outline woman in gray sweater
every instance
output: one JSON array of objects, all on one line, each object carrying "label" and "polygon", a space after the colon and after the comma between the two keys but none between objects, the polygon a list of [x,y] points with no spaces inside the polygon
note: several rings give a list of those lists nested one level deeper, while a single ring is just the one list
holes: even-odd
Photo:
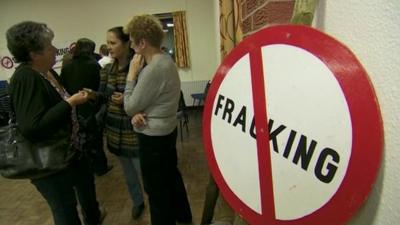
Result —
[{"label": "woman in gray sweater", "polygon": [[[131,46],[136,53],[130,64],[124,95],[124,106],[126,113],[132,117],[132,123],[139,139],[139,155],[141,164],[144,187],[149,197],[151,219],[152,225],[175,225],[175,222],[186,223],[191,223],[192,215],[182,177],[177,167],[176,139],[177,135],[177,120],[176,115],[180,94],[180,79],[175,65],[171,57],[161,51],[160,47],[164,35],[160,21],[151,15],[134,16],[125,28],[125,32],[130,34]],[[143,68],[144,63],[148,64]]]}]

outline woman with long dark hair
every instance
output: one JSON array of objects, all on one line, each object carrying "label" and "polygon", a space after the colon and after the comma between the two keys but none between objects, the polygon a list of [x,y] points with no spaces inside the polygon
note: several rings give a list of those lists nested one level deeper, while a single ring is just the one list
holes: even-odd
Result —
[{"label": "woman with long dark hair", "polygon": [[107,103],[106,111],[106,115],[104,119],[105,131],[107,142],[107,146],[110,152],[118,156],[121,163],[128,188],[133,203],[132,214],[132,218],[135,219],[139,218],[144,208],[144,201],[140,178],[140,165],[138,157],[138,144],[137,137],[130,122],[130,118],[125,112],[123,104],[123,95],[130,61],[134,53],[130,46],[129,36],[124,33],[122,27],[115,27],[108,30],[107,35],[107,45],[110,57],[114,58],[114,62],[107,65],[101,70],[100,91],[100,97]]}]

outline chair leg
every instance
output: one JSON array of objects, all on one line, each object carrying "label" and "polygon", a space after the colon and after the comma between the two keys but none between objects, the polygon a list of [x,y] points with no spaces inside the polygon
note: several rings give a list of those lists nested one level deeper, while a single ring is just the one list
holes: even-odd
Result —
[{"label": "chair leg", "polygon": [[182,124],[182,120],[181,118],[179,123],[180,125],[180,132],[181,142],[183,142],[183,135]]},{"label": "chair leg", "polygon": [[187,135],[189,135],[188,123],[188,119],[186,115],[184,122],[184,125],[186,128]]},{"label": "chair leg", "polygon": [[188,123],[186,121],[185,125],[187,134],[188,137],[189,135]]}]

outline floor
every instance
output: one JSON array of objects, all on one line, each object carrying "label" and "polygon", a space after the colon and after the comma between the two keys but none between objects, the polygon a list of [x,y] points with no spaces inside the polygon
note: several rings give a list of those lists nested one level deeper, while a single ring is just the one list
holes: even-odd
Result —
[{"label": "floor", "polygon": [[[197,225],[200,224],[204,201],[206,187],[208,180],[208,169],[203,148],[201,125],[201,110],[189,110],[189,135],[184,129],[182,142],[178,132],[177,149],[178,147],[179,167],[183,176],[192,210],[193,216],[193,224]],[[25,180],[8,180],[0,177],[0,225],[53,225],[53,220],[49,208],[44,200],[29,181]],[[143,215],[137,221],[131,220],[131,212],[132,204],[129,198],[121,168],[117,159],[114,155],[107,153],[108,158],[114,167],[109,173],[101,177],[96,177],[96,186],[98,199],[104,206],[108,213],[102,225],[150,225],[150,221],[148,207],[146,207]]]}]

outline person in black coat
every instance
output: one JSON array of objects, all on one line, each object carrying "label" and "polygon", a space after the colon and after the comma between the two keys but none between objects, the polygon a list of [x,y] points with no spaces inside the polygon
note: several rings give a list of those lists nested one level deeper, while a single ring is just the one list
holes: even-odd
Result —
[{"label": "person in black coat", "polygon": [[72,145],[75,151],[75,155],[65,169],[44,177],[30,180],[45,199],[50,207],[56,225],[82,225],[76,207],[78,198],[82,209],[83,218],[86,225],[99,225],[104,217],[97,201],[93,174],[90,171],[86,158],[81,155],[78,132],[79,128],[75,112],[75,107],[88,101],[88,92],[80,91],[71,96],[65,90],[59,81],[58,76],[51,68],[55,63],[57,49],[51,44],[55,34],[43,23],[29,21],[16,24],[7,30],[6,35],[8,49],[20,64],[12,76],[10,86],[10,95],[13,109],[15,113],[17,126],[23,136],[34,144],[50,140],[55,133],[66,131],[65,137],[70,137]]},{"label": "person in black coat", "polygon": [[[77,93],[83,89],[95,91],[99,90],[100,76],[100,66],[95,59],[94,53],[95,47],[95,43],[91,40],[87,38],[82,38],[77,41],[72,60],[62,68],[61,75],[61,81],[68,93]],[[109,171],[112,167],[108,166],[107,159],[103,150],[102,129],[97,124],[95,115],[99,108],[92,101],[77,107],[78,120],[81,128],[81,143],[85,152],[88,154],[88,157],[91,161],[92,168],[96,175],[102,176]]]}]

